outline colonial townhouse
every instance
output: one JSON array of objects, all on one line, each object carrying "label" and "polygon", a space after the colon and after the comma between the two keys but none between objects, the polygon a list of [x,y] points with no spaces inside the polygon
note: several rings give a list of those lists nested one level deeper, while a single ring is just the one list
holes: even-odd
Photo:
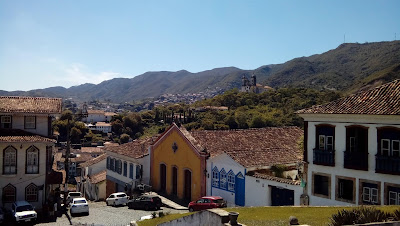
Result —
[{"label": "colonial townhouse", "polygon": [[[271,166],[283,164],[294,167],[302,158],[297,143],[303,133],[301,129],[295,127],[279,128],[270,128],[239,130],[215,131],[188,131],[183,127],[173,124],[151,145],[151,183],[153,189],[181,199],[194,200],[206,195],[216,195],[221,196],[231,205],[273,205],[271,191],[275,188],[289,188],[283,193],[290,193],[291,202],[286,203],[292,205],[299,204],[299,200],[303,190],[299,183],[295,182],[293,187],[287,183],[282,183],[285,179],[275,177],[269,170]],[[252,179],[259,175],[265,175],[261,178]],[[252,176],[248,175],[249,171],[253,171]],[[296,169],[290,172],[296,174]],[[292,179],[297,179],[295,174]],[[298,201],[294,201],[296,196]],[[265,178],[269,178],[267,182]]]},{"label": "colonial townhouse", "polygon": [[304,146],[305,150],[304,157],[308,163],[308,182],[307,189],[310,205],[359,205],[363,204],[380,205],[400,205],[400,80],[396,80],[370,90],[361,92],[323,105],[314,106],[297,112],[305,120],[305,141]]},{"label": "colonial townhouse", "polygon": [[99,156],[84,163],[80,164],[81,171],[81,175],[76,179],[77,183],[77,190],[84,194],[88,199],[97,201],[100,200],[105,200],[106,196],[106,153]]},{"label": "colonial townhouse", "polygon": [[55,98],[25,97],[0,97],[0,168],[0,186],[1,200],[0,205],[4,207],[9,208],[12,202],[20,200],[25,200],[32,203],[36,208],[41,209],[47,198],[50,192],[49,185],[46,181],[47,177],[52,174],[52,157],[55,140],[49,138],[52,134],[51,123],[53,117],[61,114],[61,99]]},{"label": "colonial townhouse", "polygon": [[144,139],[140,139],[117,146],[106,146],[104,149],[107,155],[106,163],[107,169],[106,180],[107,192],[107,198],[111,193],[118,192],[125,192],[129,194],[141,184],[149,184],[150,176],[150,167],[149,146],[155,138],[146,138]]}]

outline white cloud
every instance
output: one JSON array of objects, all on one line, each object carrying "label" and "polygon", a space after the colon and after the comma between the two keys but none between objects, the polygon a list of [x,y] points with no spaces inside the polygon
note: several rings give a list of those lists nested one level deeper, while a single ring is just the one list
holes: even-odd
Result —
[{"label": "white cloud", "polygon": [[108,71],[99,72],[95,73],[89,71],[89,69],[84,65],[79,63],[75,63],[65,68],[65,77],[61,78],[64,81],[74,85],[78,85],[86,83],[90,83],[97,84],[101,83],[103,81],[118,77],[121,77],[121,74],[116,72]]}]

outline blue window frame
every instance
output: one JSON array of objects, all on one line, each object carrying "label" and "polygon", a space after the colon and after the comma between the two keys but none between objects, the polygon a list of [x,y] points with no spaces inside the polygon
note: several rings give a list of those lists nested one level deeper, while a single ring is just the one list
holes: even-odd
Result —
[{"label": "blue window frame", "polygon": [[228,190],[230,191],[234,191],[235,189],[235,175],[232,170],[230,170],[227,177],[228,186]]},{"label": "blue window frame", "polygon": [[133,165],[131,162],[129,165],[129,178],[133,179]]},{"label": "blue window frame", "polygon": [[226,189],[227,176],[225,171],[223,168],[220,172],[220,188],[222,189]]},{"label": "blue window frame", "polygon": [[219,172],[217,167],[214,167],[212,171],[212,186],[214,187],[218,187],[219,183]]}]

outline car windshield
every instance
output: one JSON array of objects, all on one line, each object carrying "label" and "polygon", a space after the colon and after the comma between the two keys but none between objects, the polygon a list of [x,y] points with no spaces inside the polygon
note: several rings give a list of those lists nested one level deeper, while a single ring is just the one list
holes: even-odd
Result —
[{"label": "car windshield", "polygon": [[118,197],[126,197],[126,194],[120,194],[118,195],[116,196]]},{"label": "car windshield", "polygon": [[86,204],[86,201],[84,200],[74,200],[74,204]]},{"label": "car windshield", "polygon": [[28,211],[32,211],[33,209],[34,208],[30,205],[25,205],[23,206],[19,206],[16,208],[16,212]]},{"label": "car windshield", "polygon": [[80,193],[70,193],[69,196],[80,196]]},{"label": "car windshield", "polygon": [[222,199],[217,199],[212,201],[215,203],[221,204],[224,203],[224,200]]}]

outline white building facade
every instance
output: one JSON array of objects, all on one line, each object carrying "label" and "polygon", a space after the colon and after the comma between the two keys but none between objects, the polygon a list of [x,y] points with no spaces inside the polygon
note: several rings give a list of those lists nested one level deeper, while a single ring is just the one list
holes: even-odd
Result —
[{"label": "white building facade", "polygon": [[383,85],[371,90],[360,93],[326,104],[298,111],[299,115],[305,119],[305,158],[308,162],[307,185],[307,193],[309,197],[309,204],[313,206],[350,205],[400,205],[400,199],[400,90],[400,80]]},{"label": "white building facade", "polygon": [[50,191],[47,182],[47,177],[51,172],[53,149],[56,141],[47,137],[52,136],[51,123],[53,117],[61,114],[61,99],[57,98],[23,97],[0,97],[0,118],[1,122],[0,127],[0,196],[1,198],[0,207],[10,208],[14,201],[26,200],[40,210],[45,203]]}]

